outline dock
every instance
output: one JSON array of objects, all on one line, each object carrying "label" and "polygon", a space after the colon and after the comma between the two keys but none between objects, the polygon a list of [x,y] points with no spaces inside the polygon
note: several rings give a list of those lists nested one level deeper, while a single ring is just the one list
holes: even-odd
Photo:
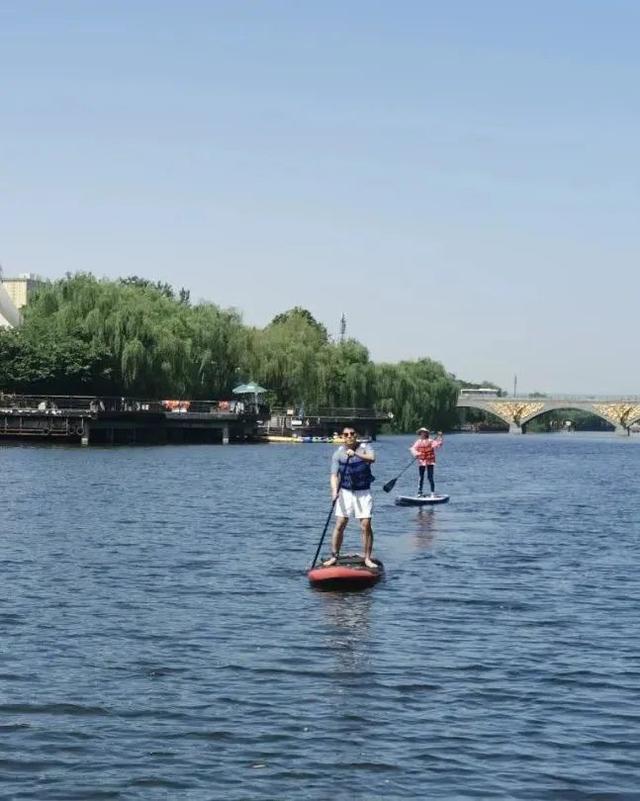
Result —
[{"label": "dock", "polygon": [[11,439],[109,445],[206,443],[221,444],[248,442],[331,442],[345,425],[354,426],[363,439],[375,440],[380,425],[390,419],[389,414],[370,409],[351,407],[329,407],[301,416],[292,409],[270,409],[265,404],[236,399],[208,400],[153,400],[130,397],[106,397],[67,395],[20,395],[0,393],[0,441]]},{"label": "dock", "polygon": [[234,400],[149,400],[140,398],[48,395],[21,395],[0,393],[0,440],[12,439],[93,444],[231,443],[236,442],[260,441],[258,426],[261,416],[268,417],[269,411],[264,407]]},{"label": "dock", "polygon": [[340,434],[344,426],[353,427],[363,439],[375,441],[381,425],[388,422],[393,418],[392,414],[362,407],[323,407],[305,414],[292,408],[274,408],[267,423],[260,428],[261,432],[273,441],[285,441],[289,438],[298,441],[332,441],[336,434]]}]

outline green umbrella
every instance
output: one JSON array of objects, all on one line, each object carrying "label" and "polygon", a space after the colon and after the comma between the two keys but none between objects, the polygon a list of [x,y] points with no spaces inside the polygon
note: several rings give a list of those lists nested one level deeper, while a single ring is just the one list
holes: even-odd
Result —
[{"label": "green umbrella", "polygon": [[247,384],[242,384],[236,387],[232,390],[234,394],[251,394],[255,395],[265,393],[269,390],[262,387],[254,382],[251,382]]}]

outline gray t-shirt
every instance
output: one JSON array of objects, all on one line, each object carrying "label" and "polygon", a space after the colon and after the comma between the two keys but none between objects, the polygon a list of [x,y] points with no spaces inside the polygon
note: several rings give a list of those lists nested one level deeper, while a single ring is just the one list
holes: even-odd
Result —
[{"label": "gray t-shirt", "polygon": [[[348,448],[341,444],[333,454],[331,465],[331,475],[337,475],[347,461],[347,457],[346,453]],[[355,453],[358,455],[374,456],[374,452],[371,447],[364,443],[359,443]]]}]

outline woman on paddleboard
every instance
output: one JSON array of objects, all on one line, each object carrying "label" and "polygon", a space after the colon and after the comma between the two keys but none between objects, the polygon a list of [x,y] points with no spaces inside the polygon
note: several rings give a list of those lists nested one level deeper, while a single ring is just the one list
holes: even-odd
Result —
[{"label": "woman on paddleboard", "polygon": [[336,524],[332,536],[332,555],[322,564],[326,567],[336,564],[343,540],[344,531],[350,517],[358,519],[360,523],[365,567],[378,569],[378,565],[372,560],[373,534],[371,523],[373,499],[370,489],[373,478],[370,465],[375,461],[375,453],[370,446],[358,442],[356,431],[350,427],[346,427],[342,433],[343,444],[335,451],[332,458],[330,479],[332,498],[335,503]]},{"label": "woman on paddleboard", "polygon": [[418,438],[415,443],[411,446],[410,451],[418,461],[419,473],[419,480],[418,497],[424,497],[423,492],[424,476],[426,470],[431,492],[431,498],[435,497],[435,492],[434,471],[436,460],[436,450],[442,446],[443,442],[443,436],[442,432],[438,432],[437,437],[431,440],[428,428],[422,427],[417,430]]}]

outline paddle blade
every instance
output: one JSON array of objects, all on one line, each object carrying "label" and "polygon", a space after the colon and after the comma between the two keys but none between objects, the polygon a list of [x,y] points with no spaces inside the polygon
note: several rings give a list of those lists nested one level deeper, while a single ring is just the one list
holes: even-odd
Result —
[{"label": "paddle blade", "polygon": [[386,493],[391,492],[395,485],[398,478],[394,478],[383,485],[383,489]]}]

